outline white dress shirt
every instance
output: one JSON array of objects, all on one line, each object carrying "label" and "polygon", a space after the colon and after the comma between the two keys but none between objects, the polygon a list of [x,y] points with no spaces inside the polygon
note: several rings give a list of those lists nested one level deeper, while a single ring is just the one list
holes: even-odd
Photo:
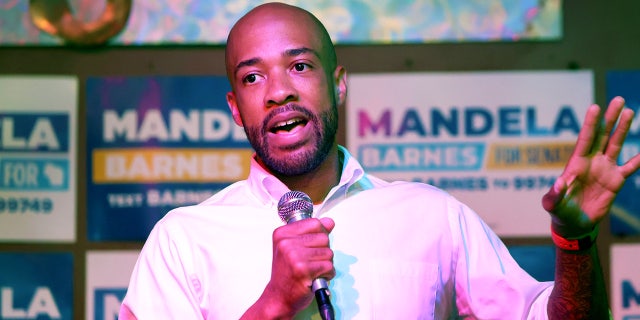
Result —
[{"label": "white dress shirt", "polygon": [[[472,210],[445,192],[429,185],[409,182],[386,182],[365,173],[361,166],[344,148],[340,147],[343,164],[341,180],[330,192],[322,204],[314,208],[314,217],[331,217],[335,222],[335,228],[330,234],[330,245],[334,253],[334,264],[337,274],[330,282],[331,299],[338,319],[546,319],[546,305],[553,282],[537,282],[517,265],[502,242]],[[281,196],[290,189],[263,169],[254,158],[248,179],[235,183],[198,205],[174,209],[156,224],[145,243],[133,272],[123,305],[139,319],[237,319],[258,299],[270,278],[272,253],[272,231],[283,224],[277,213],[277,204]],[[320,319],[315,301],[295,319]],[[122,312],[120,319],[127,319]]]}]

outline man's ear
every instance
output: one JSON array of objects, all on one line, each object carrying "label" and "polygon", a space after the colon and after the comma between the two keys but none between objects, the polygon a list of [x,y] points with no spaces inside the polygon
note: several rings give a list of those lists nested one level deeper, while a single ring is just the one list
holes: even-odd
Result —
[{"label": "man's ear", "polygon": [[338,105],[342,105],[346,102],[347,90],[347,72],[344,67],[339,65],[335,68],[334,75],[335,92],[336,100]]},{"label": "man's ear", "polygon": [[240,126],[243,127],[243,123],[240,114],[234,92],[230,91],[231,92],[227,92],[226,97],[227,103],[230,109],[233,118],[235,123]]}]

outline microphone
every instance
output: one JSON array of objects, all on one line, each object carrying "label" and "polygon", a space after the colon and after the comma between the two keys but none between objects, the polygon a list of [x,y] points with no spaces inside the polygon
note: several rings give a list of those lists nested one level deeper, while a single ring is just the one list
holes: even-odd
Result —
[{"label": "microphone", "polygon": [[[313,210],[313,203],[309,196],[303,192],[297,191],[289,191],[282,196],[278,204],[278,213],[281,219],[287,224],[313,217],[312,216]],[[312,281],[312,290],[315,294],[316,300],[320,314],[323,320],[334,320],[334,311],[330,299],[330,294],[327,282],[324,278],[318,278]]]}]

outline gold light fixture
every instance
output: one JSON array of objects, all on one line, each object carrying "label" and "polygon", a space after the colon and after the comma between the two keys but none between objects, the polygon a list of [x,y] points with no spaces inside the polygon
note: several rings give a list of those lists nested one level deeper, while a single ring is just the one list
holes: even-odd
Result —
[{"label": "gold light fixture", "polygon": [[74,17],[73,13],[67,0],[30,0],[29,11],[32,20],[37,28],[52,35],[63,39],[65,43],[75,45],[90,46],[101,45],[106,43],[110,39],[122,31],[127,22],[131,8],[131,0],[106,0],[105,9],[98,18],[93,21],[88,22],[84,22]]}]

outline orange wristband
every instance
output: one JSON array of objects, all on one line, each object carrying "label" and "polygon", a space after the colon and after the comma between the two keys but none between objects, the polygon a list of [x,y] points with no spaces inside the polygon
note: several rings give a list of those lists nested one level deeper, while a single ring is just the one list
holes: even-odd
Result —
[{"label": "orange wristband", "polygon": [[551,232],[552,239],[554,243],[558,248],[569,251],[581,251],[589,249],[595,243],[598,233],[598,228],[596,225],[590,233],[580,237],[576,238],[568,239],[561,236],[555,233],[552,227]]}]

